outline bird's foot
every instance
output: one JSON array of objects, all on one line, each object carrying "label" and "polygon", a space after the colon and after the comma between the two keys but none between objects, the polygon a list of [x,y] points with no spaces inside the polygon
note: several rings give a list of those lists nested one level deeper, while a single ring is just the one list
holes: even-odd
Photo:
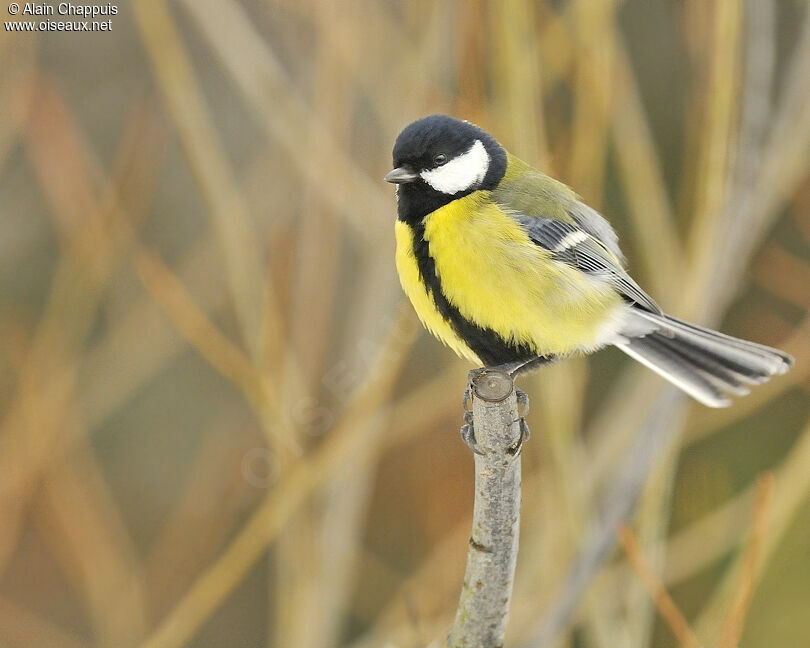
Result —
[{"label": "bird's foot", "polygon": [[460,431],[462,440],[470,449],[473,453],[484,456],[484,454],[477,445],[475,437],[473,421],[472,400],[472,393],[474,380],[485,369],[481,368],[470,371],[468,375],[468,383],[463,396],[463,408],[464,412],[463,417],[464,422]]},{"label": "bird's foot", "polygon": [[[479,368],[468,372],[468,384],[463,396],[464,423],[460,431],[463,442],[476,454],[484,455],[483,451],[478,447],[475,436],[472,406],[473,385],[482,373],[486,372],[487,368]],[[516,442],[508,451],[511,456],[519,456],[523,445],[530,437],[530,431],[525,419],[529,411],[529,399],[527,394],[515,384],[514,388],[518,406],[518,419],[520,434]]]},{"label": "bird's foot", "polygon": [[529,399],[527,393],[515,385],[515,392],[518,408],[518,421],[520,434],[516,442],[508,451],[510,455],[517,457],[522,450],[523,444],[530,439],[530,430],[525,418],[529,412]]}]

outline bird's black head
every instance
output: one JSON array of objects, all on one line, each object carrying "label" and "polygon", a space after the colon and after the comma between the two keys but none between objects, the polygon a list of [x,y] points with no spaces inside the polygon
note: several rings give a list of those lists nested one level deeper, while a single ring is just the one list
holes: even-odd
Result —
[{"label": "bird's black head", "polygon": [[432,115],[411,123],[398,136],[393,149],[394,169],[385,176],[386,180],[399,185],[397,194],[399,219],[408,222],[417,222],[436,209],[454,200],[477,190],[494,188],[504,175],[506,168],[506,153],[493,137],[473,124],[444,115]]}]

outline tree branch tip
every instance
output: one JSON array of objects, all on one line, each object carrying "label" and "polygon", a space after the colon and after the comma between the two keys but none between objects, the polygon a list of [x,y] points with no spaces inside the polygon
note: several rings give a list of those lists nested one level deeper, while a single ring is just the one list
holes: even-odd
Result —
[{"label": "tree branch tip", "polygon": [[507,399],[512,393],[514,389],[514,383],[512,377],[507,373],[499,370],[491,371],[486,369],[476,374],[472,382],[472,386],[476,397],[489,403],[500,403]]}]

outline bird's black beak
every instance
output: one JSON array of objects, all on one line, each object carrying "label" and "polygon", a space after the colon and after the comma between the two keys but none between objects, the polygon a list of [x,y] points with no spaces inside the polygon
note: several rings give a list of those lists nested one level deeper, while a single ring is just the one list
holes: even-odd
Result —
[{"label": "bird's black beak", "polygon": [[384,180],[391,183],[400,184],[413,182],[419,178],[419,174],[406,167],[398,167],[389,172],[384,176]]}]

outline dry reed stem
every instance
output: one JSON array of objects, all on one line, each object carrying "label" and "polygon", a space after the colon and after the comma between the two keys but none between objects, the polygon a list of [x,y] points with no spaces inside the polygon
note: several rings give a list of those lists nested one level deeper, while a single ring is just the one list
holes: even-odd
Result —
[{"label": "dry reed stem", "polygon": [[[774,483],[774,493],[769,512],[769,523],[768,532],[753,571],[753,583],[758,582],[793,520],[802,509],[810,492],[810,471],[806,470],[810,462],[810,425],[806,425],[785,461],[781,464]],[[739,555],[733,565],[727,570],[708,603],[704,607],[695,626],[700,636],[719,636],[723,616],[733,600],[739,586],[739,575],[742,571],[743,557]]]},{"label": "dry reed stem", "polygon": [[[335,242],[340,236],[340,218],[332,212],[332,206],[323,200],[321,188],[311,186],[313,181],[309,179],[303,186],[299,220],[290,290],[290,342],[295,350],[295,356],[289,360],[297,360],[298,371],[303,377],[303,393],[311,393],[318,388],[317,379],[323,374],[325,358],[330,341],[328,333],[334,322],[333,312],[340,288],[338,284],[340,251]],[[324,47],[325,36],[339,12],[336,5],[328,5],[316,13],[317,43],[314,58],[315,79],[311,108],[340,143],[350,141],[348,130],[351,110],[350,82],[346,76],[335,73],[331,63],[332,51]],[[307,150],[318,150],[317,134],[311,131],[308,142],[303,146]],[[295,362],[288,362],[283,374],[288,377]]]},{"label": "dry reed stem", "polygon": [[[387,604],[374,619],[369,619],[370,627],[362,636],[350,644],[351,648],[372,648],[380,645],[386,640],[399,640],[414,630],[413,616],[419,615],[422,622],[427,621],[438,626],[445,632],[452,622],[458,600],[458,581],[463,573],[464,557],[460,556],[459,547],[468,541],[472,518],[471,513],[457,523],[450,532],[444,535],[415,570],[397,584],[396,591]],[[395,572],[392,577],[399,576]]]},{"label": "dry reed stem", "polygon": [[[366,3],[360,5],[344,5],[335,13],[327,31],[322,34],[324,47],[332,53],[332,63],[354,81],[364,96],[374,98],[369,108],[392,136],[404,125],[403,116],[419,114],[435,103],[447,105],[451,99],[448,90],[437,86],[435,75],[436,61],[442,58],[447,16],[447,4],[437,3],[412,9],[419,12],[420,27],[417,33],[404,29],[382,4]],[[314,6],[292,0],[274,0],[274,4],[306,21],[317,21],[311,16]],[[409,52],[409,56],[394,56],[379,68],[368,66],[368,51],[386,51],[390,49]],[[356,33],[358,23],[363,25],[364,38],[358,40]],[[388,81],[394,77],[398,81],[395,85]]]},{"label": "dry reed stem", "polygon": [[[70,407],[61,418],[62,431],[74,431],[73,436],[80,441],[81,448],[72,452],[71,461],[51,466],[41,466],[45,505],[37,508],[38,518],[48,518],[46,523],[54,532],[45,534],[45,540],[51,547],[52,556],[62,560],[62,568],[75,582],[84,597],[87,608],[92,616],[97,638],[103,643],[127,641],[131,637],[140,635],[145,627],[144,591],[136,576],[137,570],[135,555],[94,456],[86,445],[75,408]],[[40,620],[21,609],[20,614],[32,624],[34,633],[52,628],[41,628]],[[61,645],[61,639],[54,636],[54,645]],[[19,630],[12,627],[12,636]]]},{"label": "dry reed stem", "polygon": [[6,597],[0,597],[0,631],[4,640],[12,645],[29,646],[46,646],[50,648],[87,648],[87,639],[63,628],[44,617],[37,614]]},{"label": "dry reed stem", "polygon": [[625,524],[621,524],[617,530],[618,537],[627,557],[635,572],[643,583],[660,614],[683,648],[700,648],[701,645],[686,619],[669,594],[652,566],[645,557],[632,530]]},{"label": "dry reed stem", "polygon": [[688,318],[701,317],[708,299],[719,289],[727,290],[727,282],[719,281],[712,273],[715,261],[713,253],[725,231],[726,224],[718,216],[722,211],[726,197],[729,168],[729,152],[732,129],[737,117],[736,98],[739,86],[738,51],[740,47],[742,16],[742,4],[734,0],[719,0],[713,7],[710,64],[705,91],[707,100],[696,173],[697,192],[693,219],[689,233],[688,250],[690,273],[681,294],[682,299],[678,312]]},{"label": "dry reed stem", "polygon": [[[659,542],[659,548],[666,551],[667,558],[662,580],[667,586],[674,586],[696,575],[737,547],[744,538],[746,515],[755,502],[756,488],[750,486],[677,533],[673,537]],[[792,492],[791,501],[799,502],[810,493],[810,481],[802,479],[796,470],[807,455],[807,439],[802,435],[788,455],[774,470],[776,485],[786,481],[790,484],[779,491]],[[607,568],[614,573],[608,580],[615,581],[622,578],[618,572],[623,571],[625,566]],[[776,505],[779,518],[791,515],[792,508],[783,509]]]},{"label": "dry reed stem", "polygon": [[[751,2],[747,5],[745,65],[742,89],[743,93],[740,123],[738,129],[729,136],[733,143],[736,134],[738,139],[736,149],[729,152],[730,168],[734,170],[729,175],[730,190],[726,203],[726,212],[718,219],[727,223],[733,218],[733,223],[725,226],[727,233],[720,242],[725,246],[722,253],[718,253],[720,269],[713,271],[719,275],[731,276],[733,272],[741,273],[742,268],[733,266],[740,257],[730,250],[738,250],[745,248],[734,237],[747,229],[740,223],[748,217],[745,212],[751,204],[750,193],[755,182],[763,133],[770,116],[771,81],[773,74],[775,28],[773,21],[774,8],[771,2],[760,2],[755,5]],[[657,511],[668,511],[669,507],[662,504],[650,509],[653,514],[663,518]],[[674,471],[675,462],[671,461],[667,464]],[[662,478],[660,474],[655,481],[661,484]],[[671,476],[664,479],[671,483]],[[717,311],[722,307],[718,306],[713,310]],[[661,535],[666,531],[661,527]]]},{"label": "dry reed stem", "polygon": [[484,76],[479,73],[486,65],[485,53],[487,49],[485,43],[486,31],[485,2],[481,0],[456,0],[452,4],[453,14],[458,16],[457,37],[454,42],[453,63],[457,93],[453,108],[455,113],[467,116],[469,120],[482,125],[486,128],[490,121],[489,103],[486,99],[487,90]]},{"label": "dry reed stem", "polygon": [[[21,117],[30,114],[31,102],[35,97],[36,80],[37,72],[35,67],[37,58],[34,34],[16,34],[12,36],[4,31],[0,36],[0,60],[4,61],[4,73],[0,79],[0,105],[8,108],[0,111],[0,169],[3,169],[16,144],[22,138]],[[13,51],[13,56],[8,55]]]},{"label": "dry reed stem", "polygon": [[[758,479],[755,506],[755,516],[752,534],[744,560],[744,570],[725,622],[718,648],[733,648],[739,644],[745,619],[753,592],[759,558],[765,538],[767,525],[767,511],[773,488],[773,475],[767,474]],[[619,531],[621,541],[633,567],[644,581],[662,616],[666,621],[682,645],[699,647],[696,637],[683,616],[670,598],[663,584],[654,571],[646,562],[629,528],[621,527]]]},{"label": "dry reed stem", "polygon": [[762,168],[756,188],[752,195],[755,204],[750,210],[755,215],[752,232],[755,240],[761,237],[784,202],[800,185],[805,178],[809,162],[808,155],[810,140],[810,53],[810,12],[805,6],[804,17],[799,38],[783,80],[778,103],[763,153]]},{"label": "dry reed stem", "polygon": [[[61,443],[63,434],[77,440],[69,460],[63,456],[61,464],[49,455],[39,467],[43,471],[46,499],[51,500],[53,521],[58,527],[54,536],[62,539],[67,561],[76,563],[71,569],[84,591],[99,641],[112,644],[125,642],[143,634],[146,626],[145,591],[137,575],[139,568],[134,549],[94,454],[87,445],[85,421],[80,419],[74,403],[70,403],[61,418],[57,443]],[[119,207],[135,183],[143,190],[144,173],[133,175],[131,169],[146,155],[154,162],[150,147],[156,137],[144,137],[148,115],[135,110],[126,122],[112,167],[112,173],[93,216],[83,219],[96,222],[89,229],[92,245],[101,248],[98,262],[88,258],[94,281],[109,282],[119,261],[114,259],[115,250],[125,250],[132,234],[130,227],[140,224],[142,212],[137,210],[138,202],[127,206],[136,208],[136,214],[128,211],[125,218]],[[63,133],[74,138],[63,153],[75,154],[81,149],[88,149],[82,132],[69,121],[71,117],[56,94],[49,99],[56,104],[52,109],[58,114],[63,110]],[[87,243],[77,236],[67,234],[66,247],[82,258],[95,254]],[[95,161],[89,152],[76,158],[86,160],[87,175],[97,175]],[[41,151],[50,164],[65,159],[49,151]],[[148,200],[149,190],[139,194],[140,200]],[[106,250],[102,240],[107,237],[111,245]],[[39,170],[46,177],[49,166]]]},{"label": "dry reed stem", "polygon": [[[143,295],[132,303],[125,313],[112,317],[109,331],[89,350],[85,359],[87,377],[82,385],[82,401],[85,405],[88,429],[97,430],[128,401],[140,386],[149,383],[182,349],[176,329],[161,306],[147,290]],[[204,238],[191,246],[177,264],[176,276],[187,291],[194,294],[196,307],[203,312],[216,312],[226,301],[225,289],[212,273],[209,261],[211,255],[216,253],[214,240]],[[118,366],[127,366],[125,373],[118,370]]]},{"label": "dry reed stem", "polygon": [[664,178],[660,160],[645,112],[629,58],[621,38],[615,33],[616,83],[612,126],[613,144],[616,148],[617,160],[630,215],[629,223],[638,242],[635,248],[651,293],[665,307],[674,302],[676,289],[673,280],[684,264],[684,252]]},{"label": "dry reed stem", "polygon": [[760,476],[757,481],[756,498],[754,508],[754,521],[750,540],[743,559],[743,566],[738,587],[722,628],[718,642],[718,648],[736,648],[741,640],[746,616],[748,612],[755,587],[756,574],[767,532],[769,507],[774,487],[774,478],[772,474],[767,473]]},{"label": "dry reed stem", "polygon": [[[162,306],[177,330],[209,363],[216,370],[238,387],[257,410],[267,409],[278,421],[282,420],[280,405],[273,396],[272,391],[255,369],[249,358],[237,347],[223,335],[201,310],[178,277],[168,269],[154,253],[141,248],[136,255],[135,262],[140,277],[145,287],[156,301]],[[295,448],[294,441],[278,431],[273,438],[274,444],[285,445]]]},{"label": "dry reed stem", "polygon": [[[97,200],[93,185],[98,183],[98,168],[60,95],[46,80],[37,89],[40,103],[25,124],[30,155],[53,208],[64,251],[52,285],[51,299],[33,343],[35,351],[20,381],[24,401],[41,397],[49,404],[49,411],[36,414],[25,404],[27,422],[16,433],[25,432],[29,424],[35,442],[15,446],[25,455],[15,459],[16,504],[24,503],[36,473],[47,470],[45,484],[60,483],[49,492],[60,496],[68,491],[64,478],[85,488],[77,501],[86,502],[84,526],[76,516],[59,516],[57,538],[79,538],[78,544],[85,547],[84,527],[95,529],[94,538],[106,538],[107,569],[99,571],[78,549],[71,555],[63,554],[83,592],[99,638],[114,643],[142,633],[145,626],[144,593],[134,576],[137,566],[123,526],[117,518],[112,500],[92,455],[77,454],[74,459],[85,456],[83,479],[75,479],[70,465],[51,466],[51,445],[59,442],[59,432],[75,430],[77,439],[85,432],[75,413],[77,352],[90,330],[102,287],[110,280],[131,237],[130,227],[120,208],[118,191],[121,175],[106,183],[105,190]],[[116,158],[116,166],[131,160],[132,150],[127,128]],[[3,529],[13,538],[17,524],[7,519]],[[39,379],[31,373],[37,364],[44,373]],[[57,513],[71,508],[60,499]],[[73,175],[62,173],[68,159]]]},{"label": "dry reed stem", "polygon": [[[95,643],[104,646],[125,645],[143,636],[147,628],[147,594],[141,576],[140,564],[136,551],[105,478],[91,447],[79,433],[80,440],[72,450],[69,461],[50,467],[43,476],[43,505],[37,508],[39,522],[50,532],[43,534],[53,556],[61,561],[64,570],[78,586],[91,617]],[[62,418],[65,428],[83,425],[74,411]]]},{"label": "dry reed stem", "polygon": [[139,0],[131,5],[140,34],[151,61],[176,131],[183,146],[197,185],[209,208],[225,260],[229,289],[241,327],[243,340],[253,358],[261,356],[258,348],[263,292],[262,262],[254,227],[249,212],[226,159],[225,153],[215,131],[212,118],[205,103],[191,63],[165,3],[161,0]]},{"label": "dry reed stem", "polygon": [[810,317],[805,317],[786,341],[779,343],[779,348],[783,348],[797,360],[789,373],[760,386],[749,395],[735,403],[733,408],[709,410],[699,410],[693,413],[685,437],[685,443],[693,444],[729,426],[744,420],[753,413],[767,406],[793,389],[806,383],[810,374],[810,348],[807,344],[807,340],[810,335]]},{"label": "dry reed stem", "polygon": [[[329,648],[337,643],[341,620],[350,601],[344,593],[350,590],[358,552],[354,549],[363,518],[360,514],[366,501],[372,467],[365,462],[349,475],[334,479],[319,505],[294,517],[276,541],[269,566],[272,604],[268,612],[273,621],[269,645],[307,646]],[[283,402],[293,402],[306,394],[318,394],[326,356],[332,342],[328,334],[332,325],[334,304],[338,298],[339,254],[340,219],[322,197],[322,190],[309,180],[304,183],[291,273],[289,345],[295,350],[294,354],[280,352]],[[347,134],[351,111],[350,82],[344,75],[336,74],[331,64],[332,53],[324,44],[324,37],[339,12],[336,5],[327,5],[317,12],[314,26],[317,32],[311,108],[340,143],[351,141]],[[318,150],[317,133],[309,132],[310,140],[301,147],[307,150]],[[299,568],[302,563],[309,566],[304,572]]]},{"label": "dry reed stem", "polygon": [[[560,547],[559,560],[569,561],[574,559],[578,543],[584,534],[593,515],[592,501],[588,497],[580,482],[568,479],[571,474],[580,474],[587,471],[583,442],[577,431],[582,429],[583,412],[581,405],[587,382],[587,367],[583,359],[572,359],[545,369],[536,376],[532,383],[537,386],[534,399],[535,408],[542,416],[541,424],[548,446],[538,444],[534,447],[528,447],[527,452],[541,452],[545,453],[553,471],[555,484],[559,497],[559,509],[553,517],[562,521],[558,533],[564,540]],[[597,593],[585,601],[585,621],[591,635],[598,642],[611,634],[612,618],[604,603]],[[534,577],[543,582],[550,582],[549,573],[541,572]]]},{"label": "dry reed stem", "polygon": [[[144,579],[150,591],[150,610],[157,611],[168,609],[193,583],[197,574],[204,570],[225,543],[245,511],[265,491],[251,485],[248,492],[243,463],[248,452],[256,449],[255,443],[239,434],[245,412],[233,406],[218,412],[216,417],[201,433],[201,444],[191,458],[187,477],[170,513],[151,544],[143,563]],[[272,487],[277,476],[269,472],[258,486]],[[193,552],[188,551],[189,546],[195,547]]]},{"label": "dry reed stem", "polygon": [[568,625],[579,604],[580,599],[601,567],[615,541],[615,527],[628,516],[640,493],[654,463],[675,447],[683,415],[683,397],[672,390],[662,392],[645,411],[645,420],[641,426],[637,439],[622,458],[613,478],[601,494],[600,500],[601,510],[581,542],[577,555],[555,597],[552,606],[535,624],[530,636],[531,646],[553,646],[559,635]]},{"label": "dry reed stem", "polygon": [[739,545],[744,533],[748,514],[754,499],[754,488],[747,487],[728,501],[717,507],[668,539],[662,539],[661,543],[666,545],[666,564],[661,577],[668,586],[674,586],[700,573]]},{"label": "dry reed stem", "polygon": [[[643,548],[647,561],[656,573],[660,573],[666,561],[666,551],[659,546],[659,540],[666,537],[669,527],[673,493],[679,462],[678,453],[672,452],[662,457],[657,463],[641,493],[636,508],[636,540]],[[650,640],[654,628],[655,612],[653,605],[643,586],[637,579],[632,579],[625,595],[626,614],[625,627],[630,645],[641,645]]]},{"label": "dry reed stem", "polygon": [[[375,214],[387,213],[390,208],[390,199],[380,183],[365,175],[334,140],[331,134],[290,81],[269,47],[258,35],[242,8],[233,1],[196,0],[191,2],[184,0],[181,4],[193,19],[222,63],[266,134],[276,140],[287,150],[288,158],[312,187],[320,190],[322,199],[331,205],[335,212],[347,218],[360,240],[379,241],[386,233],[381,229],[389,224],[382,219],[361,217],[362,213]],[[301,150],[302,143],[313,141],[313,137],[320,145],[316,154]],[[346,208],[359,200],[368,206],[362,211]]]},{"label": "dry reed stem", "polygon": [[[138,182],[140,200],[146,201],[151,194],[148,183],[145,187],[139,181],[143,179],[143,174],[130,174],[131,164],[137,167],[142,155],[148,155],[151,163],[150,169],[159,169],[159,155],[150,155],[150,151],[155,151],[155,129],[144,130],[143,115],[136,111],[127,122],[113,167],[116,171],[110,185],[119,188],[119,194],[123,197],[130,195],[131,182]],[[32,147],[44,146],[48,149],[36,154],[36,160],[45,159],[49,162],[70,159],[74,166],[85,164],[83,155],[78,152],[85,147],[81,142],[81,134],[76,129],[59,97],[50,90],[39,90],[46,93],[49,118],[61,126],[56,137],[44,135]],[[25,489],[34,483],[36,475],[64,458],[64,452],[76,439],[72,434],[75,428],[69,427],[62,430],[60,434],[47,439],[47,429],[40,429],[37,434],[42,443],[36,456],[31,455],[27,462],[15,462],[18,483]],[[45,335],[42,327],[49,317],[59,321],[62,327],[59,332],[67,338],[61,343],[66,349],[73,345],[72,319],[60,311],[67,306],[57,307],[60,290],[76,299],[79,295],[76,288],[82,285],[71,285],[70,278],[76,276],[78,270],[69,271],[64,269],[76,261],[71,257],[65,257],[55,274],[56,278],[67,277],[63,287],[52,292],[52,301],[48,308],[58,308],[60,314],[42,318],[38,336]],[[112,258],[126,256],[117,252],[126,244],[127,234],[114,236],[115,246],[110,250],[104,251],[104,245],[98,245],[99,253]],[[80,401],[90,406],[85,409],[88,414],[87,428],[92,429],[97,422],[92,418],[98,411],[85,399],[87,383],[75,386],[82,392]],[[56,192],[53,198],[54,205],[63,210],[63,197],[50,182],[50,175],[43,172],[43,185],[46,190]],[[51,368],[49,380],[54,381],[52,385],[42,384],[45,394],[51,393],[56,383],[61,380],[62,372]],[[110,383],[102,378],[103,371],[95,373],[91,364],[87,373],[93,377],[98,376],[103,389]],[[42,354],[52,364],[58,360],[52,349]],[[7,533],[13,533],[16,525],[7,519],[3,529]],[[113,214],[110,218],[110,223],[127,226]],[[128,212],[129,222],[137,222],[139,214]],[[136,133],[140,149],[133,148]],[[111,373],[116,377],[122,375],[118,370]],[[21,493],[18,501],[24,501],[26,496]],[[57,408],[57,402],[50,401],[51,407]],[[58,408],[54,413],[54,420],[59,417]],[[112,364],[104,363],[107,370]],[[34,127],[33,133],[39,133]]]},{"label": "dry reed stem", "polygon": [[[670,538],[659,539],[656,545],[650,547],[649,551],[659,552],[666,555],[665,565],[661,574],[661,581],[668,587],[673,587],[698,574],[738,546],[744,533],[748,514],[754,499],[754,489],[749,487],[726,502],[684,528]],[[603,569],[604,578],[609,582],[615,584],[627,582],[630,567],[624,562]]]},{"label": "dry reed stem", "polygon": [[757,283],[782,300],[798,309],[805,310],[810,306],[810,268],[802,258],[780,246],[775,244],[767,246],[759,256],[757,265],[754,269],[754,279]]},{"label": "dry reed stem", "polygon": [[345,465],[342,473],[336,474],[330,482],[323,505],[324,513],[317,530],[319,546],[323,548],[319,584],[315,589],[318,594],[310,597],[307,608],[301,611],[311,622],[313,613],[321,612],[316,624],[310,622],[309,645],[330,648],[340,642],[344,620],[350,613],[352,600],[347,595],[365,582],[359,578],[362,557],[367,508],[372,497],[379,450],[374,444],[370,444],[368,450],[371,456],[355,465]]},{"label": "dry reed stem", "polygon": [[498,125],[499,137],[506,147],[520,157],[531,162],[540,168],[547,167],[551,162],[545,123],[543,97],[543,84],[538,42],[535,37],[535,3],[525,0],[518,0],[501,5],[488,5],[488,20],[495,44],[492,49],[493,67],[497,70],[492,79],[494,87],[492,103],[493,123]]},{"label": "dry reed stem", "polygon": [[406,357],[407,342],[401,339],[401,322],[395,322],[391,327],[389,336],[383,343],[367,375],[367,380],[354,396],[338,423],[319,446],[310,454],[293,463],[219,557],[201,576],[146,641],[141,644],[141,648],[159,648],[178,647],[186,644],[209,615],[239,583],[305,500],[351,459],[364,457],[377,438],[383,418],[375,413],[389,395],[395,379]]},{"label": "dry reed stem", "polygon": [[[716,217],[723,222],[724,235],[718,242],[715,265],[719,274],[729,276],[741,274],[745,269],[736,256],[728,251],[744,249],[750,244],[751,230],[756,231],[753,221],[762,215],[751,212],[756,202],[754,194],[762,160],[766,133],[773,119],[772,113],[776,55],[776,9],[774,0],[748,0],[744,5],[745,48],[742,54],[743,65],[738,128],[732,135],[733,140],[729,158],[730,163],[729,184],[724,210]],[[732,294],[720,296],[712,311],[721,313],[731,298]]]},{"label": "dry reed stem", "polygon": [[[101,290],[118,264],[128,240],[129,228],[115,228],[118,221],[125,222],[112,188],[105,192],[105,200],[95,198],[96,166],[60,95],[52,84],[44,80],[31,90],[37,98],[30,115],[20,115],[28,154],[53,210],[57,230],[62,234],[65,254],[61,256],[53,274],[46,303],[32,339],[26,362],[3,420],[1,437],[6,447],[2,455],[8,463],[1,472],[0,492],[4,498],[14,493],[5,507],[0,542],[0,565],[8,558],[17,538],[21,513],[34,479],[47,460],[59,426],[60,414],[74,398],[76,389],[75,356],[91,329]],[[47,410],[38,407],[37,402],[49,402]]]},{"label": "dry reed stem", "polygon": [[[726,230],[730,233],[722,239],[716,255],[714,272],[723,277],[742,277],[747,260],[776,217],[791,193],[795,191],[804,178],[810,158],[806,155],[810,143],[810,68],[810,12],[805,11],[799,39],[785,74],[776,110],[769,112],[767,117],[754,115],[743,123],[752,132],[742,133],[743,143],[750,149],[749,139],[765,139],[758,154],[759,168],[756,175],[744,166],[738,181],[747,185],[748,190],[740,193],[749,200],[736,211],[732,200],[725,212]],[[715,296],[714,300],[707,304],[713,316],[722,311],[733,296],[737,280],[729,280],[724,292]],[[767,52],[750,64],[757,66],[767,65]],[[764,118],[770,128],[765,138],[759,132]],[[749,75],[749,83],[761,83],[758,78],[762,71]],[[746,89],[745,98],[749,104],[759,99]],[[763,40],[764,35],[758,34],[747,39],[757,42]],[[752,23],[752,31],[757,32],[762,28]],[[756,3],[757,10],[763,11],[763,3]],[[743,107],[750,113],[752,109],[748,106]],[[736,191],[733,198],[741,199]],[[769,24],[766,16],[764,24]]]},{"label": "dry reed stem", "polygon": [[569,5],[565,16],[571,23],[573,54],[575,59],[574,76],[570,84],[574,93],[574,98],[570,167],[566,177],[591,206],[599,208],[603,197],[609,127],[614,108],[615,49],[611,37],[615,18],[616,4],[613,0],[577,0]]}]

